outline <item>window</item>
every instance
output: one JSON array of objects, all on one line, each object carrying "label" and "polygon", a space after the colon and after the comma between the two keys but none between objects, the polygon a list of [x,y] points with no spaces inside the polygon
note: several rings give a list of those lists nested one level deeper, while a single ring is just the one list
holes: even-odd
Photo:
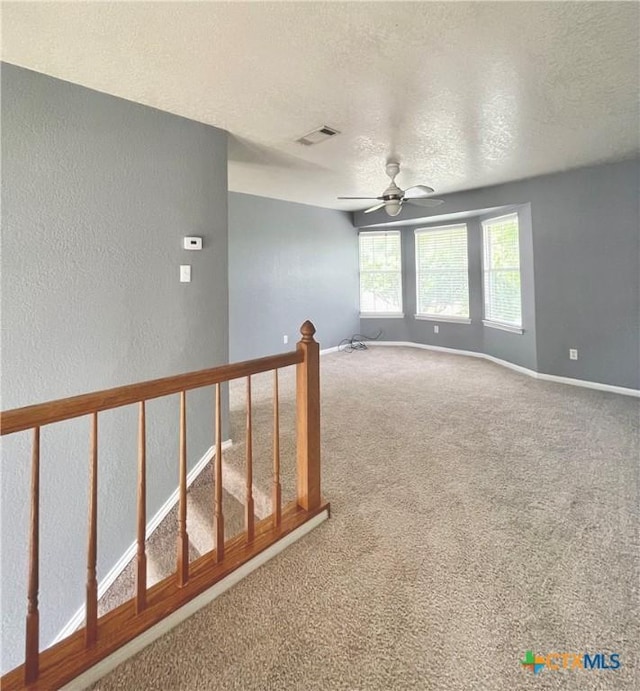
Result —
[{"label": "window", "polygon": [[482,223],[484,255],[483,267],[484,279],[484,315],[487,325],[501,325],[512,328],[511,330],[521,332],[522,323],[521,306],[521,290],[519,244],[519,226],[517,213],[506,216],[487,220]]},{"label": "window", "polygon": [[443,227],[415,230],[417,309],[416,318],[424,318],[442,321],[460,321],[469,323],[469,295],[468,272],[467,229],[465,223]]},{"label": "window", "polygon": [[360,311],[362,316],[392,316],[397,317],[402,316],[402,280],[401,257],[401,236],[400,231],[387,231],[385,232],[360,232],[359,237],[360,265]]}]

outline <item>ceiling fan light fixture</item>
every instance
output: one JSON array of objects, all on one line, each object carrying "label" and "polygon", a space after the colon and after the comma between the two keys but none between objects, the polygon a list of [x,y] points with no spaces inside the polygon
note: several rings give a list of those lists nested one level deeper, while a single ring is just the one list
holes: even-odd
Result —
[{"label": "ceiling fan light fixture", "polygon": [[388,216],[396,216],[400,213],[401,209],[401,202],[398,200],[389,200],[385,202],[385,210]]},{"label": "ceiling fan light fixture", "polygon": [[416,185],[403,190],[395,182],[395,178],[399,173],[400,165],[396,162],[388,160],[385,170],[390,179],[390,183],[381,195],[376,197],[337,197],[341,200],[376,200],[378,203],[362,211],[366,214],[377,212],[383,207],[387,216],[394,217],[400,214],[403,203],[426,207],[434,207],[444,203],[444,200],[435,199],[429,196],[435,191],[427,185]]}]

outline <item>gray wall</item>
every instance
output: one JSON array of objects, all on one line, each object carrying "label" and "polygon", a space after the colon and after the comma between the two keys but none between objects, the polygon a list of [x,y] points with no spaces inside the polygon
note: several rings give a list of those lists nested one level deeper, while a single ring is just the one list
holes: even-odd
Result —
[{"label": "gray wall", "polygon": [[[638,198],[640,178],[640,161],[635,160],[590,167],[446,196],[446,206],[433,211],[430,216],[460,212],[514,204],[531,204],[531,238],[535,279],[535,312],[537,369],[545,373],[633,388],[640,388],[640,224]],[[360,211],[354,215],[354,224],[361,227],[388,222],[383,212],[364,216]],[[425,218],[424,209],[405,207],[401,219]],[[568,348],[578,348],[578,361],[569,361]],[[493,343],[490,347],[495,355],[508,359],[509,352],[499,355]],[[465,347],[460,339],[454,339],[451,347]]]},{"label": "gray wall", "polygon": [[[317,328],[316,338],[323,348],[332,347],[359,330],[358,297],[358,260],[357,235],[347,213],[243,194],[229,193],[229,268],[230,356],[233,361],[257,357],[292,349],[299,338],[299,326],[307,319],[312,320]],[[284,334],[289,335],[289,345],[282,344]]]},{"label": "gray wall", "polygon": [[[2,409],[222,364],[228,360],[227,229],[227,135],[220,130],[5,64],[2,68]],[[44,428],[42,440],[41,517],[41,642],[46,646],[84,600],[88,457],[88,419]],[[22,662],[25,595],[29,460],[29,440],[22,434],[5,438],[2,459],[2,670]],[[132,408],[100,414],[99,527],[98,575],[101,579],[135,538],[136,410]],[[177,398],[148,403],[148,516],[153,516],[177,485]],[[188,394],[189,460],[192,465],[213,442],[211,392]],[[183,235],[203,235],[206,249],[188,253],[180,248]],[[180,263],[193,264],[193,283],[178,282]]]}]

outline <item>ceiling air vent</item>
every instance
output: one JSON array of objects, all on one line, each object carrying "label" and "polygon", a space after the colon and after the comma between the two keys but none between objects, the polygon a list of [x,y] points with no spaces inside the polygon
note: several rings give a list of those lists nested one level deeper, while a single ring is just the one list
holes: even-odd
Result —
[{"label": "ceiling air vent", "polygon": [[307,146],[313,145],[339,134],[339,131],[325,125],[324,125],[319,128],[303,136],[296,140],[297,142]]}]

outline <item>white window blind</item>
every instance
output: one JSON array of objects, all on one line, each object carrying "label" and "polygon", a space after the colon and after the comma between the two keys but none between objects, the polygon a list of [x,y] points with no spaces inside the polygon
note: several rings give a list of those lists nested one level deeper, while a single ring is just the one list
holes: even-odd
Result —
[{"label": "white window blind", "polygon": [[516,327],[522,327],[521,302],[521,291],[518,214],[512,214],[507,216],[487,220],[482,223],[484,256],[483,266],[484,278],[484,314],[486,320]]},{"label": "white window blind", "polygon": [[417,316],[456,319],[469,319],[467,227],[464,223],[450,226],[415,230],[417,309]]},{"label": "white window blind", "polygon": [[389,315],[394,316],[402,314],[402,278],[401,255],[401,236],[400,231],[384,231],[382,232],[360,232],[359,237],[360,265],[360,312],[364,315],[369,314],[379,316]]}]

